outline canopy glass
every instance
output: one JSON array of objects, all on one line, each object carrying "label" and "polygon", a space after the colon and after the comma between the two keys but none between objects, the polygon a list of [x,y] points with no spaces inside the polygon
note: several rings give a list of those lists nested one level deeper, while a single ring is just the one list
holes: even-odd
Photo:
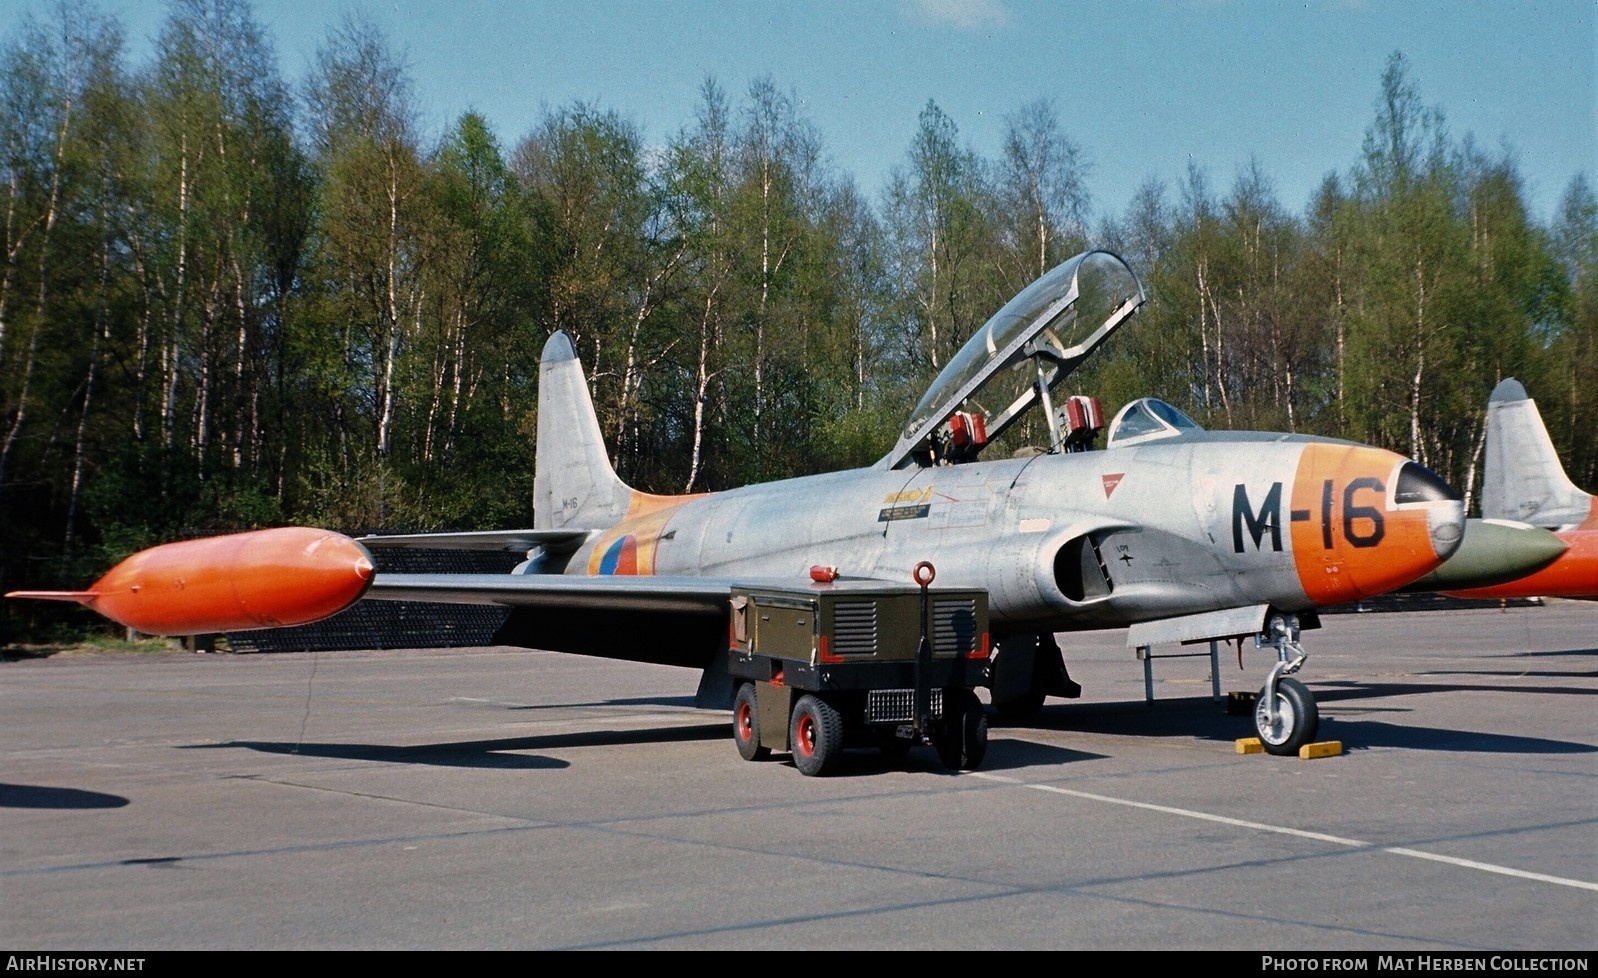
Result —
[{"label": "canopy glass", "polygon": [[929,465],[947,459],[945,448],[971,420],[950,422],[957,413],[979,418],[980,442],[971,453],[998,436],[1037,403],[1053,413],[1048,394],[1141,306],[1146,299],[1141,283],[1123,259],[1107,251],[1088,251],[1064,262],[1025,288],[980,327],[938,375],[912,413],[894,449],[877,463],[880,468],[899,468],[912,464]]}]

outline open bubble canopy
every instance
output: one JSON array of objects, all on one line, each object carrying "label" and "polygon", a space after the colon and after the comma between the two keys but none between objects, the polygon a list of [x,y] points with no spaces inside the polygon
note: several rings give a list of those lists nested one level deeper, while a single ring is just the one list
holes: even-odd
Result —
[{"label": "open bubble canopy", "polygon": [[956,412],[980,413],[984,418],[987,439],[994,439],[1037,403],[1052,413],[1049,393],[1146,302],[1143,286],[1124,260],[1112,253],[1095,249],[1078,255],[1049,271],[1012,298],[973,335],[938,375],[912,413],[895,447],[876,464],[879,469],[931,464],[936,455],[932,447]]}]

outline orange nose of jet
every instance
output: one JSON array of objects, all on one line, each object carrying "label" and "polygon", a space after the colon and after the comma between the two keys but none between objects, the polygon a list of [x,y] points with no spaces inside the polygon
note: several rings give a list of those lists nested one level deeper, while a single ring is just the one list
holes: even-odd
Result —
[{"label": "orange nose of jet", "polygon": [[1341,603],[1392,591],[1433,570],[1459,547],[1465,525],[1464,507],[1455,490],[1429,469],[1386,450],[1360,445],[1318,443],[1307,446],[1295,477],[1290,514],[1291,536],[1296,569],[1306,595],[1317,605]]}]

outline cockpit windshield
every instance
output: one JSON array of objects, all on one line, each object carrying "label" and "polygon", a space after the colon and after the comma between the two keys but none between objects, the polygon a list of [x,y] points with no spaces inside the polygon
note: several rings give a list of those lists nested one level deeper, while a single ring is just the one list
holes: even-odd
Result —
[{"label": "cockpit windshield", "polygon": [[1186,431],[1203,430],[1200,426],[1184,413],[1162,400],[1146,397],[1131,402],[1124,406],[1111,423],[1107,443],[1109,448],[1174,437]]},{"label": "cockpit windshield", "polygon": [[1137,277],[1120,257],[1106,251],[1089,251],[1060,264],[1020,292],[982,326],[941,371],[917,405],[893,450],[877,463],[879,468],[894,468],[946,459],[945,448],[953,443],[967,459],[999,435],[1032,406],[1041,402],[1046,412],[1055,413],[1049,393],[1142,305],[1146,297]]}]

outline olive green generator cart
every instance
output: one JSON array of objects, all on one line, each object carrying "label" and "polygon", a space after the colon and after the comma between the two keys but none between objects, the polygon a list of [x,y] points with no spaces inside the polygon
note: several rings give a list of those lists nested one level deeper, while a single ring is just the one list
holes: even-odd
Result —
[{"label": "olive green generator cart", "polygon": [[987,595],[984,590],[931,588],[932,565],[923,563],[916,570],[917,587],[870,581],[826,581],[795,588],[734,587],[729,668],[735,686],[733,735],[741,757],[759,761],[776,752],[791,752],[795,766],[806,776],[824,775],[834,770],[845,747],[875,747],[896,758],[918,744],[931,744],[949,769],[977,769],[987,749],[986,710],[972,689],[984,683],[989,654]]}]

